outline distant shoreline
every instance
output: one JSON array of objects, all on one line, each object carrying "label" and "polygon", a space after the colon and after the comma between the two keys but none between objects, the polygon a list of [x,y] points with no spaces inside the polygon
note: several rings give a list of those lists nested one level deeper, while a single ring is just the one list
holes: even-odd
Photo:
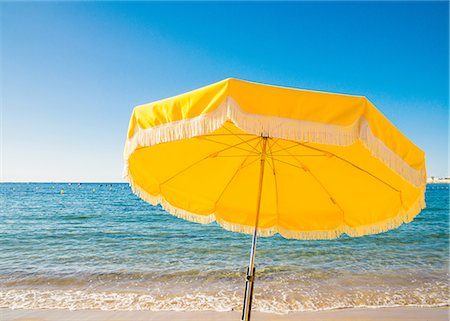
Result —
[{"label": "distant shoreline", "polygon": [[428,178],[430,179],[427,179],[427,184],[450,184],[450,178],[446,178],[432,179]]}]

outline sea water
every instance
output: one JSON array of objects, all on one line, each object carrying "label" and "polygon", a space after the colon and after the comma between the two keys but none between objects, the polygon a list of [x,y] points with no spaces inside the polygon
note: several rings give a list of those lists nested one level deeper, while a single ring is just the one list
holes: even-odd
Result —
[{"label": "sea water", "polygon": [[[160,208],[149,205],[133,194],[127,184],[47,183],[1,183],[0,188],[0,308],[51,308],[125,310],[207,310],[228,311],[241,309],[244,292],[244,278],[250,250],[251,236],[226,231],[215,223],[204,225],[189,222],[173,217]],[[449,185],[428,185],[426,193],[427,208],[412,222],[392,231],[376,235],[354,238],[344,236],[336,240],[316,241],[287,240],[278,235],[258,240],[256,263],[257,270],[253,306],[254,310],[277,313],[363,307],[410,306],[441,306],[449,304]]]}]

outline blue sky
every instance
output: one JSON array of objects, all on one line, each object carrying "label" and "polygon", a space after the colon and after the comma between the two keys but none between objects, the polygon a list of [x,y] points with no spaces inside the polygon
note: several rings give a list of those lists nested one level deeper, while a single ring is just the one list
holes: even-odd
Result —
[{"label": "blue sky", "polygon": [[1,74],[2,120],[1,133],[1,181],[121,181],[123,147],[132,106],[174,95],[230,77],[234,77],[278,85],[367,96],[398,128],[427,153],[428,175],[448,176],[448,93],[449,81],[448,2],[343,2],[230,3],[80,2],[1,3]]}]

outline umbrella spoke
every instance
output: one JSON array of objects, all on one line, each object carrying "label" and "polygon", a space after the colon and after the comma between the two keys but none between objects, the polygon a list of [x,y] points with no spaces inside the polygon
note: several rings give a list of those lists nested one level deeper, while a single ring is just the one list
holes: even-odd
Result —
[{"label": "umbrella spoke", "polygon": [[[234,134],[231,130],[224,126],[224,127],[230,134],[234,135]],[[254,147],[247,143],[247,145],[254,149],[255,151],[259,153],[259,150],[258,150]],[[244,141],[243,138],[242,138],[237,135],[235,136],[237,137],[242,141]]]},{"label": "umbrella spoke", "polygon": [[298,165],[293,164],[289,162],[280,160],[275,158],[272,158],[278,162],[292,166],[302,170],[309,173],[313,178],[321,187],[326,193],[330,199],[331,202],[338,207],[340,211],[344,214],[342,207],[338,204],[336,200],[331,194],[328,190],[306,166],[299,162],[300,166]]},{"label": "umbrella spoke", "polygon": [[[228,187],[241,169],[245,168],[253,164],[259,160],[261,159],[258,157],[249,162],[250,163],[245,164],[249,158],[250,157],[260,156],[259,154],[257,155],[251,155],[251,153],[249,153],[245,159],[242,162],[228,182],[222,191],[215,203],[215,207],[227,189]],[[262,140],[261,138],[255,146],[256,149],[260,144]]]},{"label": "umbrella spoke", "polygon": [[[247,152],[254,152],[245,148],[239,147],[236,146],[238,145],[233,145],[218,141],[208,138],[207,138],[204,136],[198,136],[196,138],[212,142],[223,145],[231,147]],[[254,136],[253,134],[252,136]],[[254,153],[256,153],[255,151]]]},{"label": "umbrella spoke", "polygon": [[[272,167],[274,178],[275,187],[275,191],[276,207],[277,219],[278,221],[279,213],[279,205],[278,186],[276,172],[275,167],[275,163],[273,157],[272,148],[278,140],[277,138],[272,144],[271,146],[269,143],[269,157],[272,163]],[[270,162],[267,163],[270,164]]]},{"label": "umbrella spoke", "polygon": [[214,156],[218,158],[234,157],[251,157],[249,156],[253,157],[257,157],[260,155],[255,154],[251,155],[222,155]]},{"label": "umbrella spoke", "polygon": [[[233,180],[237,175],[239,171],[245,167],[244,164],[247,160],[250,155],[250,153],[240,164],[237,168],[232,176],[220,194],[218,198],[215,202],[214,204],[214,208],[215,208],[225,192]],[[256,158],[256,160],[254,161],[256,161],[260,158]],[[251,163],[253,163],[252,161]]]},{"label": "umbrella spoke", "polygon": [[209,136],[213,136],[211,137],[218,136],[255,136],[254,134],[242,133],[239,134],[235,133],[224,133],[222,134],[209,134],[201,135],[202,137]]},{"label": "umbrella spoke", "polygon": [[[342,208],[337,202],[330,192],[324,185],[317,177],[317,176],[313,174],[311,170],[304,164],[300,161],[293,155],[292,156],[292,158],[299,164],[301,169],[309,173],[313,178],[321,187],[327,194],[333,204],[334,204],[339,208],[343,215],[343,222],[344,220],[344,212]],[[287,152],[289,154],[291,154],[288,150]]]},{"label": "umbrella spoke", "polygon": [[[162,185],[166,183],[182,173],[198,164],[207,159],[213,157],[215,157],[220,153],[235,147],[244,143],[245,143],[246,142],[241,142],[236,144],[235,144],[216,152],[212,153],[188,166],[178,172],[167,179],[161,183],[159,184]],[[260,137],[255,137],[247,141],[248,142],[249,142],[259,138]]]},{"label": "umbrella spoke", "polygon": [[278,154],[274,156],[279,157],[290,157],[294,156],[301,157],[314,157],[325,156],[329,156],[325,154],[318,155],[320,154],[306,154],[296,155],[298,154],[279,155]]},{"label": "umbrella spoke", "polygon": [[249,162],[246,164],[241,167],[244,168],[245,168],[250,166],[259,160],[260,160],[259,156],[258,158],[256,158],[250,162]]},{"label": "umbrella spoke", "polygon": [[275,140],[277,141],[274,141],[273,147],[275,144],[279,146],[280,148],[272,152],[274,153],[271,154],[275,154],[280,152],[289,150],[290,149],[300,147],[296,144],[286,147],[283,147],[278,143],[279,139]]},{"label": "umbrella spoke", "polygon": [[[269,145],[270,149],[271,148],[281,139],[277,138],[270,138]],[[271,146],[270,143],[270,142],[272,142]]]},{"label": "umbrella spoke", "polygon": [[289,141],[297,144],[310,149],[322,152],[329,155],[333,156],[342,161],[365,173],[379,181],[389,187],[395,191],[400,193],[400,190],[397,189],[390,184],[371,173],[368,170],[364,169],[357,165],[336,154],[317,148],[298,142],[290,140],[287,141]]}]

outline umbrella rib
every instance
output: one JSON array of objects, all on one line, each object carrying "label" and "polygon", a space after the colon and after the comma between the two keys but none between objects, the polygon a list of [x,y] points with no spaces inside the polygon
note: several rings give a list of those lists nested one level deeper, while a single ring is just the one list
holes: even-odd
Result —
[{"label": "umbrella rib", "polygon": [[[230,134],[234,135],[234,134],[231,130],[224,126],[225,130],[227,130]],[[259,153],[259,151],[254,147],[247,143],[247,145],[254,149],[255,151]],[[238,137],[240,140],[244,141],[242,138],[237,135],[234,136]]]},{"label": "umbrella rib", "polygon": [[[273,151],[274,154],[282,151],[288,151],[286,150],[294,148],[299,147],[297,144],[295,144],[291,146],[287,147],[283,147],[279,144],[277,142],[277,145],[281,148],[275,151]],[[279,140],[275,141],[278,142],[278,141]],[[291,140],[290,142],[292,142]]]},{"label": "umbrella rib", "polygon": [[[253,151],[241,148],[238,148],[244,151],[248,152],[248,154],[246,155],[219,155],[213,157],[216,157],[256,157],[258,156],[262,153],[257,153]],[[257,151],[258,150],[258,146],[261,144],[261,140],[259,140],[257,144],[254,147],[247,143],[251,147]],[[248,164],[244,166],[243,167],[243,168],[248,166],[257,160],[259,159],[255,159]],[[253,153],[255,155],[250,155]]]},{"label": "umbrella rib", "polygon": [[[244,143],[244,142],[241,142],[234,145],[228,147],[216,152],[212,153],[201,159],[186,167],[170,177],[162,182],[161,184],[160,182],[160,186],[166,183],[174,178],[180,174],[193,167],[194,166],[207,159],[214,155],[230,149],[235,147]],[[245,142],[252,141],[259,138],[260,137],[255,137]]]},{"label": "umbrella rib", "polygon": [[247,154],[249,155],[220,155],[215,157],[220,158],[235,157],[256,157],[260,156],[256,154],[251,155],[252,153]]},{"label": "umbrella rib", "polygon": [[278,138],[271,138],[272,142],[273,140],[272,147],[276,144],[274,143],[276,143],[281,139]]},{"label": "umbrella rib", "polygon": [[327,156],[329,155],[321,154],[322,155],[316,154],[308,154],[298,155],[294,154],[290,155],[291,154],[287,155],[278,155],[278,154],[274,156],[279,157],[289,157],[293,156],[302,157],[312,157]]},{"label": "umbrella rib", "polygon": [[[249,166],[259,160],[259,158],[257,158],[248,163],[249,164],[244,165],[250,156],[254,156],[250,152],[237,169],[233,175],[220,194],[214,205],[215,208],[217,204],[218,203],[232,181],[240,170],[244,168]],[[256,149],[260,144],[262,140],[260,139],[256,145],[255,146]]]},{"label": "umbrella rib", "polygon": [[402,193],[397,189],[390,184],[376,176],[368,171],[349,161],[342,157],[330,152],[322,150],[321,149],[306,145],[296,141],[288,140],[289,141],[310,149],[322,152],[333,156],[344,162],[345,162],[359,170],[363,172],[364,172],[377,180],[399,193]]},{"label": "umbrella rib", "polygon": [[237,134],[233,133],[229,134],[223,133],[225,134],[209,134],[201,135],[202,137],[207,136],[214,136],[212,137],[217,136],[254,136],[254,134],[246,134],[248,133]]},{"label": "umbrella rib", "polygon": [[[275,175],[275,169],[273,161],[273,158],[272,160],[272,164],[269,163],[271,162],[267,162],[267,163],[272,170]],[[270,143],[270,142],[267,144],[269,152],[268,155],[270,154],[270,156],[272,156],[271,149],[271,148],[275,143],[275,141],[272,145],[271,147]]]},{"label": "umbrella rib", "polygon": [[[279,204],[278,187],[277,178],[276,174],[275,165],[272,152],[272,146],[275,145],[276,141],[275,140],[271,146],[269,143],[269,154],[270,154],[269,158],[271,159],[275,185],[275,189],[276,207],[277,219],[277,223],[278,225],[279,217]],[[270,164],[270,162],[267,163]]]},{"label": "umbrella rib", "polygon": [[253,160],[242,167],[243,168],[245,168],[251,165],[257,161],[261,159],[259,158],[257,158]]},{"label": "umbrella rib", "polygon": [[225,186],[224,188],[217,199],[214,204],[214,208],[216,208],[217,204],[221,199],[223,195],[233,180],[237,175],[239,171],[243,168],[243,165],[246,161],[250,155],[250,153],[240,164],[228,182]]},{"label": "umbrella rib", "polygon": [[[242,167],[243,168],[247,167],[251,165],[257,161],[261,159],[259,158],[257,158],[253,160]],[[258,148],[259,144],[260,145],[262,140],[259,140],[257,144],[256,143],[255,148]],[[259,155],[261,154],[257,155],[257,156],[261,156]],[[253,154],[252,156],[254,156]]]},{"label": "umbrella rib", "polygon": [[[308,172],[313,178],[321,187],[327,194],[329,197],[332,203],[336,205],[342,213],[343,215],[343,220],[345,220],[344,217],[344,211],[340,205],[339,205],[335,199],[324,185],[312,172],[308,167],[301,162],[294,156],[291,157],[299,164],[301,169]],[[290,153],[288,150],[287,153]]]},{"label": "umbrella rib", "polygon": [[[254,152],[244,148],[236,147],[236,145],[232,145],[218,141],[216,141],[212,139],[206,138],[203,136],[199,136],[195,138],[201,139],[215,143],[231,147],[233,147],[240,150],[247,152]],[[253,134],[252,136],[254,136]]]},{"label": "umbrella rib", "polygon": [[[295,167],[304,171],[308,172],[313,178],[321,187],[327,194],[329,197],[332,203],[337,206],[342,213],[343,215],[344,213],[344,212],[342,208],[332,196],[328,190],[325,187],[310,170],[305,167],[298,166],[288,162],[279,160],[280,159],[273,158],[273,160]],[[302,166],[303,164],[300,163],[301,162],[299,162]],[[297,159],[296,159],[297,163],[298,161]],[[293,157],[294,159],[296,158],[294,157]]]},{"label": "umbrella rib", "polygon": [[272,139],[270,139],[274,141],[272,142],[274,143],[270,144],[270,140],[268,144],[268,149],[269,151],[268,156],[270,153],[270,156],[269,156],[272,160],[272,164],[269,163],[271,162],[267,162],[269,166],[272,170],[274,175],[275,175],[275,167],[272,157],[273,159],[272,148],[276,143],[276,141]]}]

